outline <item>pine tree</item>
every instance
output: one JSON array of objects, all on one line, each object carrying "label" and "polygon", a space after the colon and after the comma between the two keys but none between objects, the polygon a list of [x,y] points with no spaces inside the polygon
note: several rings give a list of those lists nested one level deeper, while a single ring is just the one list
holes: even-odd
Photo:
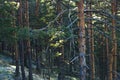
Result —
[{"label": "pine tree", "polygon": [[[32,71],[32,60],[31,56],[32,58],[31,54],[31,50],[30,37],[28,36],[26,41],[27,51],[28,56],[29,68],[29,80],[33,80]],[[28,0],[25,0],[25,25],[29,31],[29,4]],[[29,33],[29,32],[28,31],[28,33]]]},{"label": "pine tree", "polygon": [[85,55],[86,51],[85,38],[85,27],[84,14],[84,0],[80,0],[80,1],[76,3],[78,8],[78,13],[79,11],[78,16],[79,19],[78,24],[79,31],[78,34],[78,39],[79,49],[80,55],[79,53],[80,67],[80,79],[82,80],[86,80],[86,68],[87,68]]}]

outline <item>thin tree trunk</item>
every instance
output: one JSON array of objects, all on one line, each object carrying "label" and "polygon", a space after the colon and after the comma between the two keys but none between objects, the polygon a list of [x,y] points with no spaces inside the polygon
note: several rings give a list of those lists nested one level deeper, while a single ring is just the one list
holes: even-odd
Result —
[{"label": "thin tree trunk", "polygon": [[[18,47],[17,40],[16,38],[14,45],[14,50],[13,54],[15,51],[15,58],[16,62],[15,60],[16,67],[15,74],[16,72],[16,77],[19,77],[19,60]],[[13,27],[16,28],[16,26],[15,21],[16,23],[15,18],[13,22]],[[17,38],[16,33],[15,31],[14,33],[14,37]],[[15,16],[15,11],[12,11],[13,16]]]},{"label": "thin tree trunk", "polygon": [[[23,40],[22,38],[19,42],[19,50],[20,58],[21,72],[22,76],[22,80],[26,80],[25,74],[24,63],[24,45]],[[17,1],[21,4],[20,5],[18,13],[18,19],[19,23],[18,21],[19,26],[23,28],[23,24],[22,13],[23,15],[22,10],[22,5],[23,5],[21,0],[19,0]]]},{"label": "thin tree trunk", "polygon": [[[59,50],[61,54],[62,52],[62,56],[59,57],[61,57],[60,60],[61,63],[58,63],[61,65],[58,66],[59,70],[58,76],[58,80],[64,80],[65,77],[64,72],[64,68],[63,70],[64,64],[63,66],[64,58],[64,45],[60,47]],[[61,4],[62,0],[57,0],[57,7],[56,5],[57,11],[57,15],[62,11],[62,7]],[[61,14],[57,21],[57,24],[59,28],[62,24],[62,16]]]},{"label": "thin tree trunk", "polygon": [[112,5],[111,3],[112,7],[112,15],[114,16],[112,20],[112,28],[113,26],[112,33],[112,42],[113,40],[112,44],[112,48],[113,60],[113,78],[114,80],[118,77],[117,76],[114,72],[118,71],[117,70],[117,55],[116,57],[117,53],[117,47],[116,34],[116,29],[115,31],[116,23],[115,18],[117,9],[116,8],[116,0],[112,0]]},{"label": "thin tree trunk", "polygon": [[25,74],[24,63],[24,45],[23,40],[20,40],[20,45],[19,43],[20,47],[19,45],[20,52],[19,50],[20,54],[20,60],[21,68],[22,80],[26,80]]},{"label": "thin tree trunk", "polygon": [[40,0],[36,0],[36,7],[35,14],[37,18],[39,16],[39,12]]},{"label": "thin tree trunk", "polygon": [[78,8],[78,13],[79,11],[78,16],[79,20],[78,25],[79,30],[78,37],[79,50],[80,54],[79,56],[80,64],[80,79],[82,80],[86,80],[86,66],[87,68],[85,56],[86,51],[85,38],[85,26],[84,13],[84,0],[80,0],[80,1],[76,3]]},{"label": "thin tree trunk", "polygon": [[[107,72],[106,60],[107,60],[106,57],[107,55],[106,55],[106,50],[105,49],[106,47],[105,44],[104,44],[105,43],[105,36],[102,35],[102,41],[103,43],[101,48],[102,49],[101,51],[102,51],[102,53],[99,53],[103,55],[101,56],[102,58],[101,59],[102,59],[102,67],[101,68],[102,68],[102,73],[101,73],[102,75],[101,76],[102,76],[102,80],[104,79],[104,80],[106,80],[106,72]],[[105,31],[105,28],[102,29]],[[101,64],[100,65],[101,65]],[[103,67],[103,68],[102,67]]]},{"label": "thin tree trunk", "polygon": [[111,53],[108,55],[108,80],[112,80],[112,69],[113,61],[113,57]]},{"label": "thin tree trunk", "polygon": [[116,0],[112,0],[111,7],[112,5],[112,15],[114,16],[112,20],[112,49],[110,54],[109,55],[109,64],[108,62],[109,66],[108,64],[109,69],[108,72],[109,70],[108,76],[108,80],[111,80],[116,79],[117,75],[112,73],[115,72],[117,68],[117,59],[116,61],[117,57],[116,59],[117,49],[116,36],[115,23],[116,25],[115,21],[116,9]]},{"label": "thin tree trunk", "polygon": [[[33,80],[32,71],[32,60],[31,56],[32,58],[31,53],[31,48],[29,47],[31,47],[30,43],[30,39],[28,35],[26,43],[27,45],[26,44],[27,48],[28,59],[29,65],[29,80]],[[25,26],[29,29],[29,5],[28,0],[25,0],[25,11],[26,9],[25,14],[25,24],[26,22]]]},{"label": "thin tree trunk", "polygon": [[[41,72],[40,67],[40,57],[39,52],[40,54],[40,49],[38,49],[42,47],[39,47],[37,43],[38,43],[38,40],[35,40],[36,47],[35,45],[36,51],[36,70],[40,73]],[[35,12],[36,18],[39,16],[39,12],[40,0],[36,0],[36,8]]]},{"label": "thin tree trunk", "polygon": [[[94,32],[92,22],[92,20],[89,20],[88,23],[88,31],[89,41],[88,39],[89,45],[89,47],[90,51],[89,49],[90,53],[89,51],[90,55],[90,72],[91,70],[90,76],[90,80],[95,80],[95,69],[94,56]],[[92,18],[92,13],[90,12],[86,15],[88,15],[88,18]],[[91,10],[91,0],[90,1],[88,5],[88,9]]]},{"label": "thin tree trunk", "polygon": [[[105,40],[106,45],[105,43],[106,47],[106,51],[107,61],[107,70],[108,71],[109,66],[108,68],[108,62],[109,58],[108,60],[109,56],[108,57],[109,53],[109,41],[107,37]],[[108,32],[108,27],[109,26],[105,25],[105,31]],[[107,76],[107,80],[108,80],[108,76],[109,78],[108,74],[109,74],[107,71]]]},{"label": "thin tree trunk", "polygon": [[[16,65],[16,76],[19,76],[19,59],[18,48],[17,41],[15,41],[14,50],[15,48],[15,53]],[[16,33],[15,36],[16,38]]]},{"label": "thin tree trunk", "polygon": [[38,38],[35,42],[36,46],[35,45],[36,51],[36,69],[40,74],[41,72],[40,66],[41,68],[40,63],[40,54],[39,54],[41,50],[40,48],[42,48],[38,46]]},{"label": "thin tree trunk", "polygon": [[[56,3],[57,7],[56,5],[57,11],[57,15],[62,11],[62,7],[61,4],[62,0],[57,0],[57,5]],[[60,26],[61,26],[62,22],[62,16],[61,14],[57,21],[57,25]]]}]

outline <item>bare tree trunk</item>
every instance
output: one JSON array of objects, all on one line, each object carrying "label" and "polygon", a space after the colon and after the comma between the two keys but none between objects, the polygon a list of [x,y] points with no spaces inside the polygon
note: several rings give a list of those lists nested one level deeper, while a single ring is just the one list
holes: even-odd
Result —
[{"label": "bare tree trunk", "polygon": [[80,54],[79,56],[80,64],[80,79],[82,80],[86,80],[86,66],[87,68],[86,63],[85,55],[86,51],[85,38],[85,26],[84,13],[84,0],[80,0],[80,1],[76,3],[78,8],[78,13],[79,11],[78,16],[79,20],[78,25],[79,30],[78,37],[79,50]]},{"label": "bare tree trunk", "polygon": [[[105,40],[106,45],[105,43],[106,47],[106,53],[107,59],[106,57],[107,61],[106,60],[107,64],[107,70],[108,72],[109,67],[108,64],[109,58],[108,60],[109,56],[108,57],[109,53],[109,41],[107,37]],[[105,31],[108,32],[108,27],[109,26],[105,25]],[[109,80],[108,77],[109,77],[108,74],[110,73],[107,72],[107,80]]]},{"label": "bare tree trunk", "polygon": [[[19,50],[20,58],[21,72],[22,76],[22,80],[26,80],[25,74],[24,63],[24,45],[23,40],[22,38],[19,42]],[[23,7],[22,1],[20,0],[17,1],[21,4],[20,5],[18,12],[18,19],[19,23],[18,21],[19,26],[23,28],[23,17],[22,19],[23,15],[22,17],[23,12],[22,9],[23,11],[22,5]]]},{"label": "bare tree trunk", "polygon": [[19,48],[20,52],[19,50],[20,54],[20,60],[21,68],[22,80],[26,80],[25,74],[24,63],[24,52],[25,54],[24,49],[24,45],[23,40],[20,40],[19,45],[20,45]]},{"label": "bare tree trunk", "polygon": [[111,53],[108,55],[108,80],[112,80],[112,69],[113,61],[113,57]]},{"label": "bare tree trunk", "polygon": [[[42,48],[38,46],[38,39],[36,39],[35,41],[36,47],[35,45],[36,51],[36,70],[40,73],[41,72],[40,67],[40,57],[39,52],[40,54],[40,49],[38,48]],[[35,12],[36,18],[39,16],[39,12],[40,0],[36,0],[36,8]]]},{"label": "bare tree trunk", "polygon": [[[56,10],[57,14],[58,15],[62,10],[62,8],[61,4],[62,0],[57,0],[57,5],[56,3],[57,7],[56,5],[57,11]],[[60,26],[61,26],[62,22],[62,16],[61,14],[57,21],[57,25]]]},{"label": "bare tree trunk", "polygon": [[[16,65],[16,76],[19,76],[19,59],[18,48],[17,41],[15,41],[15,43],[14,47],[15,53]],[[15,32],[15,36],[16,38],[16,34]]]},{"label": "bare tree trunk", "polygon": [[109,55],[109,64],[108,62],[109,66],[108,64],[109,69],[108,72],[109,70],[108,76],[108,80],[111,80],[116,79],[117,75],[116,74],[112,74],[116,71],[117,67],[117,59],[116,61],[117,57],[116,58],[117,51],[117,47],[116,34],[115,26],[116,22],[115,22],[116,8],[116,0],[112,0],[111,7],[112,5],[112,15],[114,16],[112,20],[112,46],[111,53]]},{"label": "bare tree trunk", "polygon": [[[16,68],[15,73],[16,73],[16,77],[19,77],[20,73],[19,72],[19,60],[18,47],[17,40],[15,40],[14,47],[15,59]],[[15,18],[13,22],[13,27],[16,28],[16,23]],[[12,11],[13,16],[15,17],[15,11]],[[14,33],[14,37],[17,38],[16,33],[15,31]],[[14,1],[15,0],[13,0],[13,1]]]},{"label": "bare tree trunk", "polygon": [[[94,56],[94,32],[92,22],[92,20],[89,20],[88,23],[88,34],[89,40],[88,38],[89,46],[90,60],[90,73],[91,71],[90,76],[90,80],[95,80],[95,69]],[[92,12],[88,12],[87,16],[88,14],[88,18],[92,18]],[[91,0],[90,1],[88,4],[88,9],[91,10]]]},{"label": "bare tree trunk", "polygon": [[39,12],[40,0],[36,0],[36,7],[35,14],[37,18],[39,16]]},{"label": "bare tree trunk", "polygon": [[114,16],[112,20],[112,28],[113,26],[112,33],[112,42],[113,40],[112,45],[112,49],[113,61],[113,79],[115,80],[117,77],[116,73],[115,75],[114,72],[117,71],[117,47],[116,34],[116,29],[115,31],[116,23],[115,18],[117,9],[116,6],[116,0],[112,0],[112,5],[111,3],[112,9],[112,15]]},{"label": "bare tree trunk", "polygon": [[40,62],[40,58],[41,46],[38,46],[38,39],[36,39],[35,41],[36,47],[35,45],[36,51],[36,70],[40,73],[41,73],[41,69],[40,66],[41,68]]},{"label": "bare tree trunk", "polygon": [[[29,80],[33,80],[32,71],[32,59],[31,56],[32,58],[31,53],[31,48],[29,47],[31,47],[30,43],[30,39],[28,35],[26,43],[27,49],[28,58],[29,66]],[[26,9],[25,14],[25,20],[26,24],[25,25],[28,29],[29,31],[29,5],[28,0],[25,0],[25,11]]]}]

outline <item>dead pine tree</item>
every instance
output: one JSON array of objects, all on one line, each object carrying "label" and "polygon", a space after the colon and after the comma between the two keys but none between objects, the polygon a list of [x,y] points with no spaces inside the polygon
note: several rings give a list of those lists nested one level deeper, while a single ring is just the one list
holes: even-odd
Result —
[{"label": "dead pine tree", "polygon": [[80,67],[80,80],[86,80],[86,68],[87,68],[85,56],[86,51],[85,38],[85,26],[84,13],[84,0],[80,0],[79,2],[76,2],[76,4],[78,8],[78,19],[79,17],[78,26],[79,30],[78,35],[78,41],[79,49],[80,55],[79,53]]}]

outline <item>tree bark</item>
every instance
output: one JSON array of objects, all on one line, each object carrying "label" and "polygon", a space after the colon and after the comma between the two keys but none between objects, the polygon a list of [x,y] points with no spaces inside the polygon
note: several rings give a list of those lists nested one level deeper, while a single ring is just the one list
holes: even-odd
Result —
[{"label": "tree bark", "polygon": [[40,54],[39,53],[41,52],[41,48],[42,47],[38,46],[38,40],[39,39],[35,40],[36,47],[35,45],[36,51],[36,70],[40,73],[41,73],[41,69],[40,66],[41,68],[40,61]]},{"label": "tree bark", "polygon": [[86,51],[85,38],[85,26],[84,13],[84,0],[80,0],[80,1],[76,3],[78,8],[78,13],[79,11],[78,16],[79,19],[78,24],[79,31],[78,34],[78,41],[80,56],[79,54],[80,66],[80,79],[82,80],[86,80],[86,66],[87,68],[85,56]]},{"label": "tree bark", "polygon": [[[24,46],[23,39],[20,39],[19,44],[19,48],[20,60],[21,70],[22,80],[26,80],[25,72],[24,65],[24,52],[25,54],[24,50]],[[22,19],[23,15],[23,10],[22,12],[23,8],[22,7],[23,5],[21,0],[19,0],[17,1],[21,4],[20,5],[18,12],[18,23],[21,28],[23,28],[23,17]]]},{"label": "tree bark", "polygon": [[113,14],[112,25],[113,29],[112,30],[112,52],[111,50],[113,57],[113,71],[112,69],[113,73],[113,79],[116,80],[117,76],[115,73],[117,70],[117,55],[116,57],[117,53],[117,46],[116,35],[116,31],[115,26],[116,28],[116,22],[115,17],[117,12],[115,11],[117,11],[116,4],[116,0],[112,0],[112,5],[111,3],[112,9],[112,16]]},{"label": "tree bark", "polygon": [[[40,55],[39,54],[41,50],[38,48],[42,48],[38,46],[38,38],[37,40],[36,38],[35,43],[36,47],[35,45],[36,51],[36,70],[40,73],[41,72],[40,65]],[[39,12],[40,0],[36,0],[36,8],[35,13],[36,19],[39,15]]]},{"label": "tree bark", "polygon": [[20,54],[20,60],[21,68],[22,80],[26,80],[25,74],[24,63],[24,52],[25,54],[24,49],[24,45],[23,40],[20,40],[19,43],[19,48],[20,52],[19,50]]},{"label": "tree bark", "polygon": [[[32,59],[31,56],[32,58],[31,54],[31,50],[30,46],[31,48],[30,41],[30,37],[28,36],[26,41],[27,51],[28,56],[29,68],[29,80],[33,80],[32,71]],[[28,0],[25,0],[25,25],[28,29],[29,31],[29,4]]]},{"label": "tree bark", "polygon": [[[93,29],[92,20],[89,20],[88,23],[88,38],[89,46],[90,60],[90,80],[95,80],[95,69],[94,56],[94,30]],[[88,4],[88,10],[89,10],[93,9],[91,7],[91,0],[90,1]],[[87,16],[89,17],[87,18],[92,18],[92,12],[88,12]]]},{"label": "tree bark", "polygon": [[[15,55],[16,63],[15,61],[16,65],[16,77],[19,76],[19,59],[18,48],[17,41],[15,41],[14,50],[15,48]],[[16,38],[16,33],[15,36]]]},{"label": "tree bark", "polygon": [[35,14],[37,18],[39,16],[39,12],[40,0],[36,0],[36,7]]},{"label": "tree bark", "polygon": [[[16,32],[14,32],[15,41],[14,45],[13,49],[14,47],[14,50],[13,55],[15,52],[15,61],[16,67],[15,74],[16,72],[16,77],[19,77],[19,73],[20,75],[19,70],[19,59],[18,46],[17,41],[16,37],[17,39]],[[13,23],[13,27],[16,28],[16,23],[14,22],[16,22],[14,18]],[[15,11],[12,11],[13,16],[15,17]],[[13,0],[13,1],[14,1],[15,0]]]},{"label": "tree bark", "polygon": [[[106,60],[107,63],[107,70],[108,72],[109,67],[108,64],[109,58],[108,54],[109,56],[109,39],[107,37],[105,40],[106,45],[105,43],[106,47],[106,53],[107,59],[106,57],[107,61]],[[108,27],[105,23],[105,31],[108,32]],[[109,80],[108,77],[109,77],[108,74],[110,73],[107,72],[107,80]]]}]

